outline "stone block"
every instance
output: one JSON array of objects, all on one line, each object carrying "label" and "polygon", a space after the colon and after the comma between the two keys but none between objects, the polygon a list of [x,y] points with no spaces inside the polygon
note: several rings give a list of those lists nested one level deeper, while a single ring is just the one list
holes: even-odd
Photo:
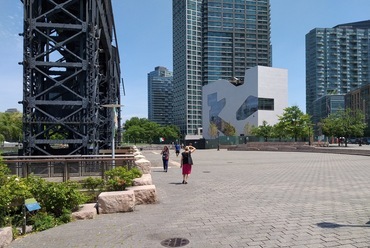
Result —
[{"label": "stone block", "polygon": [[136,155],[134,155],[135,160],[145,159],[145,156],[140,154]]},{"label": "stone block", "polygon": [[13,238],[13,232],[11,227],[3,227],[5,228],[0,228],[0,248],[3,248],[7,246],[12,242]]},{"label": "stone block", "polygon": [[152,181],[152,179],[151,174],[141,174],[143,175],[139,178],[135,178],[133,181],[133,186],[151,185],[153,184]]},{"label": "stone block", "polygon": [[155,185],[145,185],[141,186],[134,186],[129,188],[129,190],[131,190],[134,192],[135,196],[135,203],[136,205],[147,204],[153,204],[157,202],[157,194]]},{"label": "stone block", "polygon": [[84,204],[78,211],[72,213],[72,219],[75,220],[76,220],[95,219],[97,215],[96,203],[92,203],[88,204]]},{"label": "stone block", "polygon": [[151,162],[147,160],[142,158],[143,159],[141,159],[134,161],[134,163],[135,167],[139,169],[143,174],[150,174],[151,172]]},{"label": "stone block", "polygon": [[133,154],[135,157],[139,155],[143,155],[142,154],[140,151],[137,151],[133,152]]},{"label": "stone block", "polygon": [[134,211],[135,201],[135,196],[134,191],[130,190],[126,190],[128,191],[120,191],[102,192],[98,197],[98,201],[99,213],[105,214],[123,212],[129,212]]}]

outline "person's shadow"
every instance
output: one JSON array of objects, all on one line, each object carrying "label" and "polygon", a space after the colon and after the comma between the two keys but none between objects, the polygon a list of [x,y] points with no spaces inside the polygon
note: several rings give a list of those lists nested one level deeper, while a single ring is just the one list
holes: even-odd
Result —
[{"label": "person's shadow", "polygon": [[182,185],[182,182],[172,182],[168,184],[177,185]]},{"label": "person's shadow", "polygon": [[370,221],[366,223],[361,225],[353,224],[342,224],[327,222],[323,222],[315,224],[319,227],[324,228],[332,228],[349,227],[370,227]]}]

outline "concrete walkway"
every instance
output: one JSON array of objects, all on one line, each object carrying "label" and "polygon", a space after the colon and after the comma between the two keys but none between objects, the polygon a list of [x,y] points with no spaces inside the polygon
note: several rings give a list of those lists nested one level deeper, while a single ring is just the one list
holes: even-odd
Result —
[{"label": "concrete walkway", "polygon": [[13,248],[68,247],[128,247],[137,248],[184,247],[188,248],[217,247],[272,247],[370,247],[370,225],[366,224],[370,219],[370,157],[332,154],[275,152],[197,150],[193,155],[195,164],[188,185],[181,184],[182,178],[178,159],[172,150],[169,173],[163,172],[159,151],[143,151],[146,158],[151,161],[153,166],[152,177],[158,191],[159,204],[137,206],[134,212],[121,214],[99,215],[97,219],[73,222],[16,240],[9,246]]}]

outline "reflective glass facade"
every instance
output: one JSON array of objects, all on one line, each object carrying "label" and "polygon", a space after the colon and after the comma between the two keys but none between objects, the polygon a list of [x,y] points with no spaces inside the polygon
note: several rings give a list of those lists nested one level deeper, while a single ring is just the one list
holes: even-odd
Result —
[{"label": "reflective glass facade", "polygon": [[346,109],[345,108],[345,96],[343,95],[326,95],[317,99],[313,102],[313,122],[316,123],[320,122],[323,119],[327,117],[330,113],[334,113],[340,110]]},{"label": "reflective glass facade", "polygon": [[[370,21],[343,24],[330,28],[317,28],[310,31],[306,36],[306,112],[313,116],[313,120],[318,120],[323,117],[316,114],[323,111],[315,111],[315,100],[327,95],[344,95],[348,93],[352,90],[369,83],[369,37]],[[316,102],[318,105],[321,101]]]},{"label": "reflective glass facade", "polygon": [[172,124],[173,118],[172,119],[173,99],[173,77],[172,73],[167,68],[158,66],[153,72],[148,73],[148,119],[161,125],[168,125]]},{"label": "reflective glass facade", "polygon": [[173,40],[174,94],[175,101],[174,106],[174,124],[179,126],[183,134],[195,134],[201,125],[202,86],[219,79],[227,79],[236,78],[243,83],[245,70],[258,65],[272,67],[270,35],[270,5],[269,0],[173,0]]},{"label": "reflective glass facade", "polygon": [[346,108],[349,108],[353,110],[362,110],[365,115],[365,122],[367,126],[364,133],[365,138],[370,136],[370,84],[367,84],[345,95],[345,104]]}]

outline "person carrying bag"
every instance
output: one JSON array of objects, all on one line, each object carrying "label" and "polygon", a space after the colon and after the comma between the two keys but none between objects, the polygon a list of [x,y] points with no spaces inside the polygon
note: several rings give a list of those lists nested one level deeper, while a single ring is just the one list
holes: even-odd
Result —
[{"label": "person carrying bag", "polygon": [[195,147],[191,146],[187,146],[186,145],[185,150],[181,155],[182,155],[181,161],[181,165],[183,178],[182,184],[187,184],[188,182],[188,178],[191,173],[192,166],[193,164],[193,160],[191,156],[191,152],[192,154],[196,149]]}]

